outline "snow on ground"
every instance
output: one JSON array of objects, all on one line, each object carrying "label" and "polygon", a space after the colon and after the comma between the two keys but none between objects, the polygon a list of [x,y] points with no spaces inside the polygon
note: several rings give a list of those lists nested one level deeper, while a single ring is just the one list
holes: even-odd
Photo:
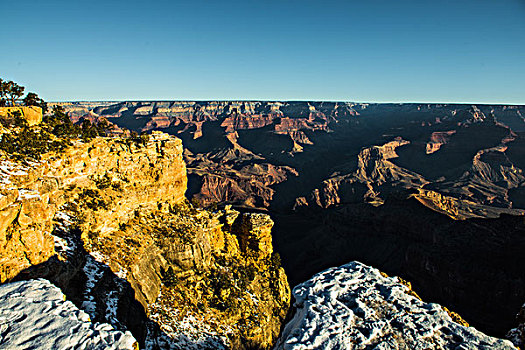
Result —
[{"label": "snow on ground", "polygon": [[55,213],[54,222],[55,220],[55,226],[52,235],[54,239],[55,246],[55,250],[58,254],[64,258],[70,257],[74,255],[77,248],[77,243],[74,236],[71,232],[75,219],[67,213],[61,210],[60,210]]},{"label": "snow on ground", "polygon": [[[91,251],[90,254],[96,261],[104,265],[108,266],[110,265],[111,259],[106,256],[100,252],[98,251]],[[117,277],[118,277],[125,280],[127,276],[127,272],[124,268],[114,261],[113,260],[113,264],[117,265],[119,268],[119,270],[115,272],[116,271],[113,271]]]},{"label": "snow on ground", "polygon": [[110,269],[105,262],[107,259],[104,255],[95,251],[86,255],[86,261],[83,268],[84,273],[86,277],[86,282],[83,294],[82,309],[86,311],[93,319],[101,315],[96,313],[104,312],[104,317],[106,321],[116,328],[121,329],[124,327],[117,318],[117,314],[119,302],[119,297],[122,292],[122,284],[117,281],[115,289],[107,291],[103,298],[98,298],[99,306],[96,300],[94,290],[102,277],[110,271]]},{"label": "snow on ground", "polygon": [[[104,319],[114,327],[120,330],[124,328],[117,318],[118,302],[118,298],[122,291],[122,285],[118,282],[115,290],[109,290],[103,298],[96,298],[94,291],[100,280],[109,269],[108,263],[109,259],[100,252],[94,251],[85,255],[85,263],[83,267],[83,271],[86,277],[86,283],[83,291],[81,308],[86,312],[94,319],[98,316],[97,312],[104,312]],[[77,219],[67,212],[67,208],[61,207],[54,216],[55,226],[53,234],[55,245],[55,251],[65,259],[72,257],[78,253],[77,248],[83,245],[80,239],[75,233],[75,226]],[[116,273],[120,278],[125,279],[127,272],[122,268]],[[99,304],[97,306],[97,299]]]},{"label": "snow on ground", "polygon": [[[146,342],[146,350],[150,350],[158,348],[169,350],[192,350],[215,349],[219,350],[228,348],[229,340],[224,336],[219,335],[216,331],[213,330],[210,323],[203,320],[201,316],[188,314],[181,318],[179,310],[171,308],[162,303],[162,293],[156,303],[149,305],[150,320],[157,322],[164,334],[159,334],[152,335],[149,330]],[[228,329],[224,329],[223,334],[228,333]]]},{"label": "snow on ground", "polygon": [[17,200],[19,201],[33,199],[41,199],[40,194],[38,191],[29,189],[18,189],[18,196]]},{"label": "snow on ground", "polygon": [[83,297],[82,308],[84,310],[90,315],[94,316],[96,311],[96,304],[94,296],[92,295],[92,291],[98,281],[102,275],[102,269],[97,262],[91,255],[87,255],[85,264],[83,270],[87,278]]},{"label": "snow on ground", "polygon": [[0,163],[0,189],[6,189],[12,184],[11,177],[16,176],[23,176],[28,175],[28,169],[26,166],[6,160],[2,160]]},{"label": "snow on ground", "polygon": [[310,349],[447,349],[514,349],[511,342],[487,336],[471,327],[465,327],[453,322],[440,305],[423,302],[417,298],[408,294],[408,288],[398,282],[397,278],[383,277],[378,270],[357,262],[352,262],[343,266],[329,269],[316,275],[311,279],[295,287],[293,293],[296,301],[294,305],[296,309],[293,319],[288,322],[275,349],[297,350]]},{"label": "snow on ground", "polygon": [[91,323],[89,316],[69,301],[65,301],[65,297],[60,289],[43,279],[9,283],[0,286],[0,345],[1,349],[104,349],[137,349],[135,340],[130,332],[125,332],[116,331],[112,326],[102,323]]},{"label": "snow on ground", "polygon": [[3,174],[10,176],[21,176],[28,175],[28,168],[20,164],[16,163],[7,160],[4,160],[0,161],[0,174],[5,175]]}]

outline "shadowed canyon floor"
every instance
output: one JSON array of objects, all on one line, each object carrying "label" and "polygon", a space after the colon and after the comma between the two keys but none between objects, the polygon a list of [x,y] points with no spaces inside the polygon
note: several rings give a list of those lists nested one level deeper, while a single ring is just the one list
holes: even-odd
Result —
[{"label": "shadowed canyon floor", "polygon": [[268,211],[277,223],[271,234],[293,286],[325,268],[357,260],[412,281],[424,300],[441,303],[460,313],[471,324],[491,335],[502,336],[515,325],[515,315],[525,300],[525,280],[522,257],[525,246],[525,226],[523,216],[525,205],[525,106],[409,104],[365,104],[321,102],[190,102],[117,102],[61,103],[74,119],[107,120],[115,125],[115,134],[127,128],[140,132],[161,129],[182,138],[188,173],[188,195],[204,205],[231,203],[238,207]]}]

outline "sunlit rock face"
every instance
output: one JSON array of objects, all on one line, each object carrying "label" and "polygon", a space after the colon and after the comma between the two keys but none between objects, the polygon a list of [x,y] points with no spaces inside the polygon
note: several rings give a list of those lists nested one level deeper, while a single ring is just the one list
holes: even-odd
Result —
[{"label": "sunlit rock face", "polygon": [[4,349],[67,349],[71,348],[121,350],[138,350],[138,344],[130,332],[123,332],[115,330],[111,325],[102,323],[92,323],[88,314],[78,308],[71,302],[65,300],[65,296],[60,289],[44,279],[16,282],[0,285],[0,330],[0,347]]},{"label": "sunlit rock face", "polygon": [[148,144],[140,146],[115,139],[98,138],[90,142],[77,141],[61,154],[50,153],[45,155],[40,162],[15,162],[9,159],[0,160],[0,282],[11,279],[24,269],[46,261],[54,254],[54,239],[51,234],[54,218],[60,207],[69,202],[80,203],[79,198],[84,198],[88,194],[94,194],[95,202],[86,203],[86,209],[92,209],[86,215],[83,225],[91,231],[109,232],[118,228],[120,222],[132,213],[139,206],[155,205],[161,200],[171,203],[177,203],[183,200],[187,181],[185,164],[182,158],[182,145],[181,140],[166,134],[159,133],[152,135]]},{"label": "sunlit rock face", "polygon": [[43,115],[41,107],[33,106],[18,106],[14,107],[0,107],[0,118],[8,118],[10,115],[17,114],[27,122],[28,126],[33,126],[38,124],[42,122]]},{"label": "sunlit rock face", "polygon": [[192,206],[185,197],[187,179],[181,139],[155,130],[144,141],[122,138],[96,138],[88,142],[74,140],[64,151],[45,153],[40,161],[18,160],[3,153],[0,161],[0,282],[45,278],[60,288],[75,305],[86,313],[93,322],[105,323],[122,332],[130,331],[142,349],[200,349],[204,348],[269,349],[275,342],[289,306],[290,290],[284,270],[280,266],[280,259],[273,252],[271,230],[274,223],[267,214],[241,213],[230,208],[212,211]]},{"label": "sunlit rock face", "polygon": [[473,328],[454,322],[450,316],[440,305],[422,302],[410,289],[397,278],[389,278],[376,269],[357,262],[353,262],[342,266],[326,270],[294,288],[293,293],[295,300],[293,317],[285,327],[276,349],[415,349],[439,348],[444,349],[515,349],[511,342],[487,336]]}]

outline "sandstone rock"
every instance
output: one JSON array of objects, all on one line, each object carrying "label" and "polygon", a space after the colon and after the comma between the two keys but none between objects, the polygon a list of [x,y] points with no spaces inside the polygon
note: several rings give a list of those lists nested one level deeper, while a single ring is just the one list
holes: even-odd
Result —
[{"label": "sandstone rock", "polygon": [[26,120],[29,126],[33,126],[41,123],[43,117],[41,108],[36,106],[18,106],[16,107],[0,107],[0,118],[8,116],[8,114],[15,112],[20,112],[21,116]]},{"label": "sandstone rock", "polygon": [[233,228],[233,232],[238,236],[241,249],[244,253],[253,253],[260,259],[266,258],[273,253],[273,249],[271,241],[271,229],[273,225],[273,222],[267,214],[261,214],[254,213],[250,214],[242,214],[238,220],[238,222]]},{"label": "sandstone rock", "polygon": [[3,263],[0,268],[0,283],[12,278],[19,272],[28,267],[45,261],[54,254],[53,239],[51,235],[55,213],[64,203],[73,201],[80,205],[86,205],[88,210],[84,212],[83,232],[107,232],[117,229],[120,222],[132,214],[136,208],[149,205],[156,207],[158,202],[178,203],[183,200],[187,182],[185,165],[182,159],[182,145],[180,140],[166,135],[154,134],[151,141],[143,148],[117,139],[95,139],[89,143],[77,142],[62,154],[47,154],[40,163],[24,165],[2,160],[0,186],[5,188],[17,186],[17,190],[4,189],[2,197],[5,208],[0,211],[0,233],[4,239],[0,248]]},{"label": "sandstone rock", "polygon": [[431,154],[437,151],[441,148],[441,146],[449,142],[450,137],[456,133],[456,130],[449,130],[451,131],[439,132],[433,132],[431,136],[429,141],[426,146],[426,152],[427,154]]},{"label": "sandstone rock", "polygon": [[[272,260],[271,229],[273,223],[266,214],[240,214],[230,209],[213,213],[179,204],[168,211],[142,209],[139,215],[126,222],[121,231],[115,232],[109,237],[93,240],[92,250],[106,257],[102,260],[111,266],[112,261],[125,271],[130,271],[126,278],[131,281],[139,299],[147,309],[150,317],[158,323],[164,334],[153,331],[146,342],[152,342],[162,348],[163,341],[192,350],[196,341],[211,347],[245,349],[253,347],[267,349],[272,345],[279,333],[281,320],[285,317],[291,295],[284,270]],[[207,339],[198,334],[204,330],[210,335]],[[189,323],[193,324],[185,328],[180,325]]]},{"label": "sandstone rock", "polygon": [[[213,213],[193,208],[185,203],[186,178],[180,139],[154,131],[147,146],[142,146],[116,139],[95,139],[88,143],[75,141],[63,154],[46,154],[40,163],[25,164],[9,162],[0,164],[0,189],[5,193],[2,210],[4,227],[1,277],[4,281],[45,276],[57,284],[97,322],[106,322],[120,330],[130,330],[142,345],[166,348],[165,344],[181,344],[176,332],[180,319],[198,319],[203,328],[213,331],[225,346],[242,349],[254,347],[268,349],[277,337],[289,304],[290,292],[284,271],[273,257],[270,231],[273,223],[268,216],[257,214],[242,215],[230,209]],[[250,170],[271,181],[273,167],[256,166]],[[143,310],[159,325],[152,325]],[[184,330],[180,336],[190,336]],[[238,227],[238,235],[232,232]]]}]

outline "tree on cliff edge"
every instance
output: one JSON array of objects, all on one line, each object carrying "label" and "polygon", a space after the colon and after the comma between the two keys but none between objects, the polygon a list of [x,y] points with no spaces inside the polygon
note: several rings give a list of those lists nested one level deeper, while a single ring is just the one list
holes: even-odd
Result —
[{"label": "tree on cliff edge", "polygon": [[[18,100],[23,96],[25,88],[12,81],[6,81],[0,78],[0,107],[4,107],[9,106],[13,107],[16,106]],[[48,111],[48,107],[46,102],[35,93],[29,92],[26,96],[22,101],[24,106],[36,106],[41,107],[44,114]]]},{"label": "tree on cliff edge", "polygon": [[23,104],[26,106],[37,106],[42,108],[42,112],[45,114],[47,112],[48,108],[47,103],[42,99],[35,93],[31,92],[29,92],[23,100]]},{"label": "tree on cliff edge", "polygon": [[3,79],[0,78],[0,107],[4,107],[7,105],[7,101],[5,91],[4,93],[5,86],[4,88],[4,83]]},{"label": "tree on cliff edge", "polygon": [[10,106],[14,107],[17,101],[23,96],[25,88],[12,81],[5,81],[0,78],[0,105],[5,106]]}]

